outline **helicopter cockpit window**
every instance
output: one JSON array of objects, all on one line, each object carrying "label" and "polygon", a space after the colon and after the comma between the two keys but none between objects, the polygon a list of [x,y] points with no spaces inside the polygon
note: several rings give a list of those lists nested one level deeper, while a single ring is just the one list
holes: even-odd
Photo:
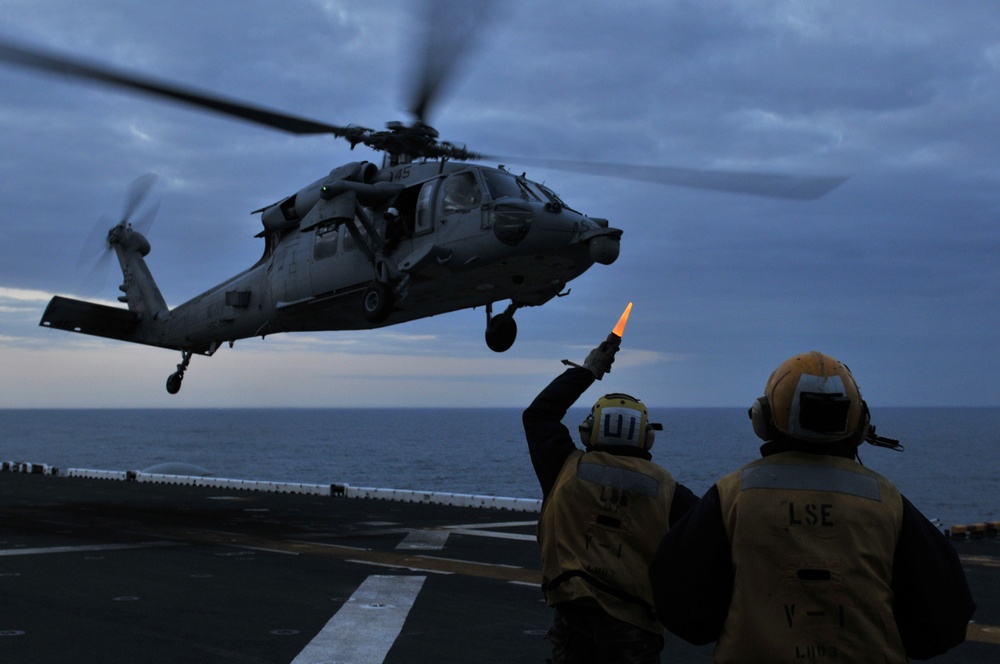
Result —
[{"label": "helicopter cockpit window", "polygon": [[463,211],[468,211],[482,203],[482,193],[473,173],[469,170],[449,176],[444,185],[442,203],[442,209],[445,214]]},{"label": "helicopter cockpit window", "polygon": [[481,172],[483,175],[492,200],[513,197],[527,199],[528,197],[526,191],[519,183],[513,175],[500,171],[496,171],[483,169]]},{"label": "helicopter cockpit window", "polygon": [[575,211],[563,201],[559,197],[558,195],[546,186],[539,183],[534,183],[544,194],[549,200],[555,203],[558,203],[560,207],[570,210]]}]

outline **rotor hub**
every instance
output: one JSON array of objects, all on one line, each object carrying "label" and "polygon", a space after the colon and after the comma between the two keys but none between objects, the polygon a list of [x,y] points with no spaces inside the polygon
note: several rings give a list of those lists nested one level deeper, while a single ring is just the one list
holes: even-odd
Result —
[{"label": "rotor hub", "polygon": [[439,131],[426,123],[418,120],[411,124],[395,121],[387,123],[385,130],[377,131],[357,126],[348,126],[339,134],[350,142],[352,146],[361,143],[377,151],[386,153],[392,157],[398,157],[404,155],[414,158],[470,160],[479,158],[479,155],[453,143],[438,141]]}]

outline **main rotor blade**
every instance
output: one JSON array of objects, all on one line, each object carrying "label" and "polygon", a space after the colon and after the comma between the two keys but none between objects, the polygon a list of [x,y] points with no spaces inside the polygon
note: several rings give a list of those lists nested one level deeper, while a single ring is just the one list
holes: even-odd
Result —
[{"label": "main rotor blade", "polygon": [[417,73],[418,81],[414,88],[410,110],[417,120],[425,122],[433,104],[447,83],[453,78],[454,68],[471,42],[473,35],[481,32],[483,26],[489,26],[488,15],[493,5],[489,0],[427,0],[427,10],[424,17],[424,32],[421,43],[416,46],[424,52]]},{"label": "main rotor blade", "polygon": [[582,162],[552,159],[495,156],[483,154],[482,158],[507,163],[517,163],[564,171],[611,177],[691,188],[738,193],[774,198],[801,200],[814,200],[827,194],[847,180],[848,176],[802,176],[772,173],[764,173],[634,165],[623,165],[595,162]]},{"label": "main rotor blade", "polygon": [[314,121],[232,100],[173,84],[87,62],[77,58],[53,53],[0,40],[0,60],[25,67],[74,78],[90,80],[113,86],[134,90],[220,113],[296,134],[309,134],[328,133],[340,136],[346,134],[347,128]]}]

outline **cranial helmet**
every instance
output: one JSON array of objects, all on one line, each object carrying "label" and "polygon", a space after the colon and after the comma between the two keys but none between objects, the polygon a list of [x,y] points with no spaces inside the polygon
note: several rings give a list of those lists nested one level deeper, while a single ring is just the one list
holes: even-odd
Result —
[{"label": "cranial helmet", "polygon": [[848,442],[860,444],[868,430],[870,418],[868,408],[848,367],[834,358],[816,351],[812,351],[786,360],[772,373],[766,385],[764,395],[756,400],[749,411],[755,433],[766,442],[781,437],[822,444]]},{"label": "cranial helmet", "polygon": [[632,447],[647,451],[652,447],[655,437],[654,431],[663,429],[661,424],[648,422],[647,407],[637,399],[626,394],[615,393],[603,396],[593,406],[590,414],[579,426],[581,440],[586,448],[609,446],[619,446]]}]

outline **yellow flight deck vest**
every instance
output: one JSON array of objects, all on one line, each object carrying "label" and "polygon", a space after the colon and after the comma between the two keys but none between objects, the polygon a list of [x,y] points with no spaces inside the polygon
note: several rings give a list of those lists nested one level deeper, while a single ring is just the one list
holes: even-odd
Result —
[{"label": "yellow flight deck vest", "polygon": [[893,617],[892,562],[902,523],[902,497],[893,483],[847,458],[798,452],[785,452],[762,458],[718,481],[723,522],[733,550],[734,588],[728,615],[715,651],[714,662],[816,663],[903,662],[908,661]]},{"label": "yellow flight deck vest", "polygon": [[648,577],[649,562],[669,526],[670,507],[676,484],[670,473],[651,461],[639,458],[620,456],[601,451],[575,451],[569,455],[542,509],[537,532],[541,555],[543,585],[548,605],[586,598],[594,599],[606,613],[650,632],[663,633],[663,628],[653,614],[653,599]]}]

